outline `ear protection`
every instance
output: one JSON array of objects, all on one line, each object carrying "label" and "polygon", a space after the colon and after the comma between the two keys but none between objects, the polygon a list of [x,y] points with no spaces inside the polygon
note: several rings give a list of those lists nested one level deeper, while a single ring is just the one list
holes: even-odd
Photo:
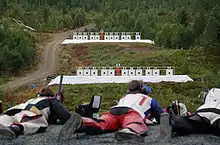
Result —
[{"label": "ear protection", "polygon": [[180,112],[180,108],[178,100],[174,100],[176,101],[172,101],[172,108],[176,108],[176,112],[179,116]]},{"label": "ear protection", "polygon": [[140,87],[141,93],[145,94],[146,96],[148,93],[152,93],[152,88],[144,84],[144,83],[141,79],[140,82]]},{"label": "ear protection", "polygon": [[139,80],[140,84],[140,90],[142,91],[144,88],[144,82],[141,80]]}]

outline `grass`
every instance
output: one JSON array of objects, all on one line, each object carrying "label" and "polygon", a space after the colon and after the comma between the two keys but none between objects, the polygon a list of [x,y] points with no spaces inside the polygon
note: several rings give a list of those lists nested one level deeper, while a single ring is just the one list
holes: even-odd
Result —
[{"label": "grass", "polygon": [[9,77],[0,77],[0,86],[8,82],[8,80],[9,82],[11,78]]},{"label": "grass", "polygon": [[23,86],[16,90],[8,91],[2,92],[4,91],[0,90],[0,99],[3,103],[3,108],[4,110],[13,106],[17,104],[23,103],[30,99],[35,97],[38,92],[39,92],[41,87],[31,88],[27,86]]},{"label": "grass", "polygon": [[[97,84],[93,85],[75,85],[71,86],[69,85],[65,86],[65,103],[63,103],[67,106],[68,110],[74,110],[75,105],[87,102],[89,102],[93,94],[94,95],[98,95],[102,96],[101,112],[107,111],[112,105],[115,105],[112,100],[119,100],[126,92],[127,88],[127,84]],[[160,105],[160,106],[164,108],[168,106],[173,100],[177,99],[182,102],[186,104],[187,104],[187,108],[191,111],[193,111],[201,104],[202,100],[198,99],[198,94],[202,91],[206,90],[206,86],[197,82],[183,83],[168,83],[162,82],[164,83],[152,84],[147,84],[149,85],[153,88],[153,92],[154,93],[150,94]]]}]

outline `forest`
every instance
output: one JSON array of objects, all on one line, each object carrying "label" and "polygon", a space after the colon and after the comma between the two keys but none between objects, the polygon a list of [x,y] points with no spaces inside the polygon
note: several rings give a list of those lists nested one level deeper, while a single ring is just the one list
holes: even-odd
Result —
[{"label": "forest", "polygon": [[0,75],[8,75],[6,76],[12,75],[17,72],[15,71],[25,66],[30,65],[35,62],[34,61],[36,51],[35,40],[35,36],[31,33],[27,31],[23,31],[25,30],[21,27],[19,27],[16,25],[11,25],[11,21],[3,19],[4,20],[0,20],[0,52],[1,50],[0,57]]},{"label": "forest", "polygon": [[17,70],[34,62],[36,51],[36,39],[35,37],[36,33],[25,29],[15,23],[12,19],[14,18],[20,20],[25,24],[37,30],[37,33],[44,32],[56,32],[57,30],[70,29],[82,26],[89,23],[95,23],[97,27],[95,30],[116,31],[120,32],[122,31],[141,32],[143,38],[154,40],[157,45],[167,49],[191,49],[201,47],[212,50],[220,55],[219,45],[220,43],[220,0],[154,0],[111,0],[30,0],[0,0],[0,47],[1,51],[0,56],[0,74],[1,76],[14,74]]}]

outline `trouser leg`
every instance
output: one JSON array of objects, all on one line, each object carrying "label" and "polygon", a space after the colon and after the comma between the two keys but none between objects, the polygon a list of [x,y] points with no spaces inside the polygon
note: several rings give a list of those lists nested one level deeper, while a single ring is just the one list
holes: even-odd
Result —
[{"label": "trouser leg", "polygon": [[213,128],[212,131],[214,135],[220,136],[220,119],[217,119],[217,120],[213,122],[212,127]]},{"label": "trouser leg", "polygon": [[0,124],[4,126],[5,127],[10,127],[12,124],[17,122],[17,121],[13,116],[9,116],[4,114],[2,115],[0,115]]},{"label": "trouser leg", "polygon": [[209,133],[210,131],[211,126],[210,125],[208,122],[198,115],[196,114],[192,114],[194,115],[184,117],[180,117],[175,120],[173,125],[172,126],[172,132],[177,134],[175,135],[179,136],[186,135],[194,133]]},{"label": "trouser leg", "polygon": [[26,134],[32,134],[42,132],[44,132],[48,126],[48,123],[46,119],[43,115],[41,115],[35,116],[37,115],[29,111],[24,110],[24,111],[21,112],[15,115],[16,120],[18,120],[18,122],[22,125],[24,129],[23,133]]},{"label": "trouser leg", "polygon": [[174,122],[180,118],[182,117],[180,116],[175,114],[172,108],[170,108],[168,114],[169,112],[169,123],[170,125],[174,124]]},{"label": "trouser leg", "polygon": [[122,128],[128,128],[136,133],[141,135],[145,135],[147,133],[148,129],[146,125],[143,120],[143,119],[140,115],[140,114],[133,110],[129,110],[129,112],[124,115],[123,115],[119,118],[121,118],[121,124]]},{"label": "trouser leg", "polygon": [[98,120],[95,120],[90,118],[82,117],[83,123],[79,130],[78,131],[79,133],[96,134],[100,134],[104,133],[111,132],[118,130],[120,126],[120,123],[118,117],[111,114],[107,112],[108,113],[104,113]]}]

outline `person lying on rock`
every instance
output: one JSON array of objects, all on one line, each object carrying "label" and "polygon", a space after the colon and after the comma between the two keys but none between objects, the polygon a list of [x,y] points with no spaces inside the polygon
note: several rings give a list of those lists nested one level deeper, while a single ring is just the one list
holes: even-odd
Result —
[{"label": "person lying on rock", "polygon": [[147,95],[147,92],[143,92],[143,90],[147,90],[143,82],[138,80],[133,80],[128,84],[128,88],[129,92],[124,96],[120,99],[117,105],[110,108],[108,112],[106,112],[96,120],[94,119],[83,117],[74,112],[70,118],[61,130],[59,135],[58,140],[67,140],[71,138],[74,133],[86,133],[91,135],[98,134],[108,133],[117,131],[115,135],[116,140],[122,141],[123,140],[130,139],[140,141],[144,141],[144,137],[142,137],[147,135],[148,128],[145,123],[145,119],[149,113],[156,118],[157,121],[160,122],[160,115],[163,111],[159,106],[155,100]]},{"label": "person lying on rock", "polygon": [[1,137],[11,139],[16,137],[22,134],[26,135],[27,134],[32,134],[42,132],[44,132],[48,126],[48,124],[57,124],[55,123],[64,124],[70,118],[71,114],[65,109],[49,87],[43,87],[37,97],[29,100],[26,102],[15,106],[3,112],[0,116],[0,135]]},{"label": "person lying on rock", "polygon": [[171,123],[171,130],[172,130],[171,134],[173,137],[178,136],[180,136],[192,134],[199,134],[197,133],[205,134],[210,133],[215,135],[220,136],[220,89],[216,88],[212,88],[212,89],[205,93],[204,96],[204,101],[202,105],[193,113],[191,115],[185,116],[176,117],[172,117],[171,113],[169,117],[174,118],[172,125]]}]

